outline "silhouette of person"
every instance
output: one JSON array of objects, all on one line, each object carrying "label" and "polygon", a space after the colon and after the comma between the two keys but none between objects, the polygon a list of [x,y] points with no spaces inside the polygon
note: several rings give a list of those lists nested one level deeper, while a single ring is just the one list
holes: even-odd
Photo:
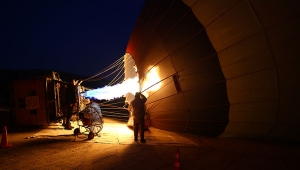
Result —
[{"label": "silhouette of person", "polygon": [[70,83],[67,87],[66,91],[66,95],[65,98],[66,96],[67,111],[67,115],[65,129],[70,130],[72,130],[73,127],[71,125],[70,120],[73,114],[73,111],[75,108],[77,100],[75,84],[75,80],[73,78],[70,82]]},{"label": "silhouette of person", "polygon": [[134,123],[134,140],[137,141],[138,141],[138,132],[140,128],[140,142],[142,142],[143,143],[147,141],[144,139],[145,123],[144,116],[145,118],[145,103],[147,100],[147,98],[140,92],[136,92],[135,97],[130,103],[129,107],[128,108],[129,111],[132,112],[133,119]]}]

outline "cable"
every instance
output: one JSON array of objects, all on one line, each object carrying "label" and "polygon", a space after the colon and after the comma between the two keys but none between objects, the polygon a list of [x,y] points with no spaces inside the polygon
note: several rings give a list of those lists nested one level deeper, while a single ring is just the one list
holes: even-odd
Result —
[{"label": "cable", "polygon": [[[100,79],[100,80],[105,78],[113,74],[117,71],[119,70],[119,66],[117,69],[108,75],[103,78]],[[115,67],[116,67],[121,64],[121,62],[115,65],[115,66],[110,68],[104,71],[106,72],[110,70]],[[93,76],[92,78],[96,77],[100,75],[99,73],[97,76]],[[91,78],[88,80],[92,81],[96,81],[94,80],[90,80]],[[103,73],[105,72],[100,73],[102,74]],[[100,78],[96,79],[99,80],[99,79]]]},{"label": "cable", "polygon": [[117,66],[115,65],[119,65],[122,61],[124,57],[124,56],[121,57],[113,63],[107,67],[103,70],[90,77],[80,81],[86,81],[93,78],[98,76],[104,73],[104,72],[108,72],[107,71],[112,69],[113,68]]},{"label": "cable", "polygon": [[[112,85],[114,83],[122,77],[122,75],[124,75],[125,73],[124,73],[124,65],[120,65],[118,68],[120,68],[120,70],[119,73],[115,76],[115,78],[108,84],[108,86]],[[123,74],[122,74],[119,76],[120,73],[123,72]],[[122,66],[122,67],[119,67]],[[118,77],[119,76],[119,77]],[[118,77],[118,78],[117,78]]]},{"label": "cable", "polygon": [[106,78],[112,75],[117,72],[117,71],[121,69],[119,66],[118,68],[111,73],[103,77],[95,79],[92,79],[88,80],[89,82],[92,81],[98,81]]}]

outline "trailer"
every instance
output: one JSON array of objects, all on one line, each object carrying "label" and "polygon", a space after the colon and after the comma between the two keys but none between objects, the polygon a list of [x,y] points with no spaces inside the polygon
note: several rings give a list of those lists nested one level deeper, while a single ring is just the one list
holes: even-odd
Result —
[{"label": "trailer", "polygon": [[[52,75],[47,77],[40,77],[13,81],[12,86],[12,107],[11,109],[13,125],[16,126],[23,126],[48,125],[54,122],[57,122],[65,118],[64,113],[67,111],[63,109],[62,104],[61,98],[64,97],[60,94],[60,90],[62,86],[68,86],[69,83],[61,80],[57,72],[52,72]],[[77,105],[75,112],[79,112],[81,110],[85,107],[81,101],[79,93],[85,88],[81,86],[76,86],[78,91],[77,95],[79,99]]]}]

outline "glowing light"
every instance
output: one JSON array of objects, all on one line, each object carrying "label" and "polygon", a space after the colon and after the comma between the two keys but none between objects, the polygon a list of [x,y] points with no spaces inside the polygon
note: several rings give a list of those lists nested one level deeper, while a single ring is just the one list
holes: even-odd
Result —
[{"label": "glowing light", "polygon": [[156,67],[150,66],[152,67],[149,67],[150,70],[146,75],[144,79],[142,85],[143,83],[142,88],[143,86],[142,91],[146,91],[144,93],[146,94],[143,94],[147,97],[149,96],[152,91],[156,91],[160,88],[161,84],[161,80],[158,73],[159,73],[159,69],[156,65]]},{"label": "glowing light", "polygon": [[132,79],[130,78],[126,80],[119,84],[112,86],[105,86],[105,87],[92,90],[88,91],[83,95],[87,97],[92,97],[96,98],[100,100],[104,99],[108,100],[116,98],[119,98],[125,95],[126,93],[131,92],[136,92],[136,89],[139,89],[138,78],[136,77]]},{"label": "glowing light", "polygon": [[135,93],[140,91],[147,97],[149,96],[152,91],[156,91],[160,88],[161,84],[161,80],[158,73],[159,73],[159,69],[156,65],[155,67],[152,66],[148,68],[149,70],[148,72],[142,80],[143,81],[139,81],[138,71],[133,59],[129,53],[125,54],[125,61],[124,59],[125,67],[125,80],[121,83],[116,85],[110,86],[105,86],[105,87],[87,91],[81,95],[87,97],[92,97],[96,98],[100,100],[108,100],[122,97],[126,97],[126,102],[131,102],[132,99],[133,101],[134,95]]},{"label": "glowing light", "polygon": [[[137,76],[133,78],[129,78],[121,83],[113,86],[106,86],[102,88],[94,89],[95,90],[86,91],[84,95],[86,97],[93,97],[98,99],[101,100],[103,99],[108,100],[125,96],[126,97],[128,102],[130,102],[133,98],[134,94],[139,91],[140,87],[138,76]],[[149,96],[151,92],[156,91],[160,88],[161,85],[160,78],[158,75],[158,71],[159,71],[158,67],[152,67],[150,71],[148,72],[143,80],[143,86],[142,90],[143,94],[147,97]]]}]

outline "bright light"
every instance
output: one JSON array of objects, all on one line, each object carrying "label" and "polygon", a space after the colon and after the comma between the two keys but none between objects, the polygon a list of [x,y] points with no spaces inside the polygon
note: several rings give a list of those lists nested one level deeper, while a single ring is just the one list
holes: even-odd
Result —
[{"label": "bright light", "polygon": [[151,92],[156,91],[160,88],[161,84],[161,80],[158,74],[159,72],[159,70],[157,66],[155,67],[152,66],[148,68],[151,69],[146,75],[143,81],[142,86],[142,91],[146,91],[144,93],[146,94],[143,94],[147,97],[149,96]]},{"label": "bright light", "polygon": [[139,77],[137,73],[138,71],[134,61],[128,52],[125,56],[124,64],[125,66],[125,80],[121,83],[116,85],[110,86],[105,86],[105,87],[87,91],[83,94],[83,96],[88,97],[92,97],[96,98],[100,100],[104,99],[107,100],[123,97],[123,96],[126,97],[126,102],[131,102],[132,99],[133,101],[134,95],[135,93],[140,91],[147,97],[149,96],[151,92],[156,91],[160,88],[161,84],[161,80],[159,76],[159,70],[157,66],[155,67],[152,66],[148,68],[149,70],[148,72],[140,82],[138,77]]},{"label": "bright light", "polygon": [[139,89],[138,78],[136,77],[132,79],[130,77],[129,79],[124,81],[120,84],[119,84],[112,86],[105,86],[105,87],[92,90],[86,92],[85,96],[88,97],[92,97],[96,98],[100,100],[104,99],[108,100],[116,98],[119,98],[125,95],[126,93],[131,92],[136,92],[136,89]]}]

